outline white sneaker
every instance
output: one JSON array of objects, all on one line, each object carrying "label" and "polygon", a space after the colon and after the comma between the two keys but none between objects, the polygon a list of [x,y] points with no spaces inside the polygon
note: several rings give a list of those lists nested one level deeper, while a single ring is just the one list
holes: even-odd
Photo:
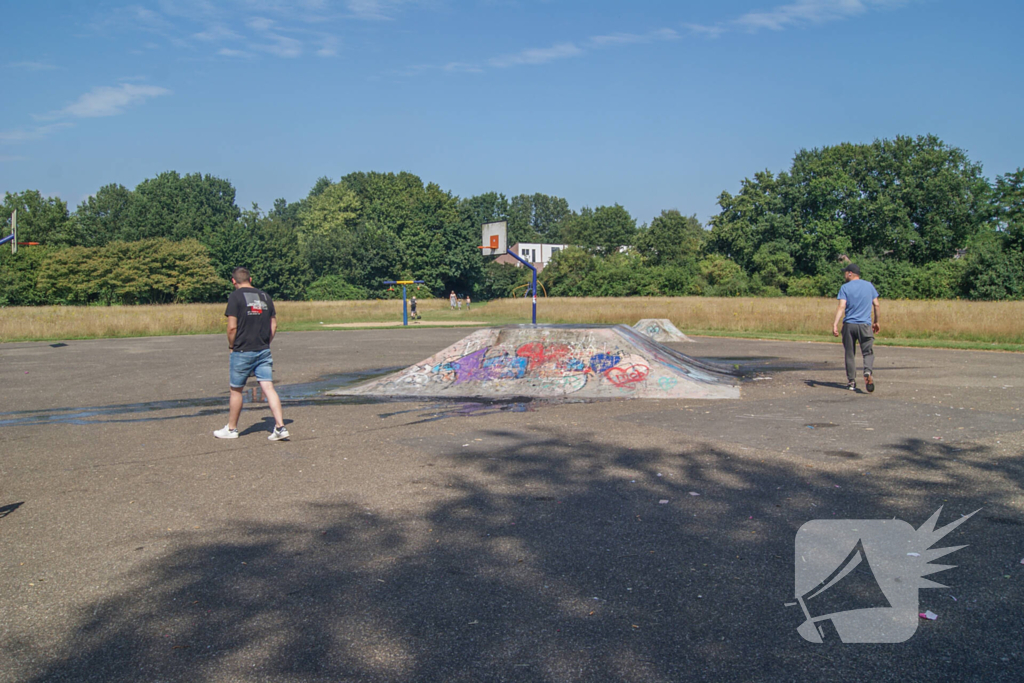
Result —
[{"label": "white sneaker", "polygon": [[221,429],[214,431],[214,437],[222,439],[234,439],[238,438],[239,434],[237,429],[230,429],[226,424],[225,427]]},{"label": "white sneaker", "polygon": [[286,427],[282,426],[283,427],[276,427],[273,431],[268,437],[269,440],[274,441],[284,440],[288,439],[290,435]]}]

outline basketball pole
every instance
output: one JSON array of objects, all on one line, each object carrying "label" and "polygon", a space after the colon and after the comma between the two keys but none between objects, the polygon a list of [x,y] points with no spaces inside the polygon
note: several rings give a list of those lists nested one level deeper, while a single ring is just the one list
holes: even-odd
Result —
[{"label": "basketball pole", "polygon": [[537,325],[537,268],[522,258],[513,250],[507,250],[506,253],[522,263],[532,270],[532,293],[533,297],[532,302],[532,324]]},{"label": "basketball pole", "polygon": [[11,234],[8,236],[0,239],[0,246],[7,242],[12,242],[12,255],[17,253],[17,248],[18,244],[17,239],[17,210],[15,209],[11,215]]}]

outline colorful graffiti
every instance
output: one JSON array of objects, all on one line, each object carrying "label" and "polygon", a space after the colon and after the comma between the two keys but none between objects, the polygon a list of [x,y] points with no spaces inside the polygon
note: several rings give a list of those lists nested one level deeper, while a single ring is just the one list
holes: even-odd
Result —
[{"label": "colorful graffiti", "polygon": [[508,327],[478,331],[420,363],[387,377],[367,383],[351,393],[438,396],[500,396],[531,395],[557,397],[573,394],[589,397],[688,397],[731,398],[739,395],[733,382],[712,376],[700,363],[659,344],[627,327],[605,328],[554,328],[542,330]]},{"label": "colorful graffiti", "polygon": [[650,370],[649,366],[641,364],[633,364],[625,366],[617,366],[610,369],[604,375],[611,383],[620,388],[633,388],[637,383],[645,381],[649,374]]},{"label": "colorful graffiti", "polygon": [[602,374],[614,367],[620,362],[622,356],[605,353],[598,353],[591,356],[589,361],[589,365],[593,372],[598,374]]}]

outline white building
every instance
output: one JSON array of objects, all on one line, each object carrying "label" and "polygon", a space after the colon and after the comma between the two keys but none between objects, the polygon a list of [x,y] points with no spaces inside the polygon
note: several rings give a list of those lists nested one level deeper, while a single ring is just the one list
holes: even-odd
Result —
[{"label": "white building", "polygon": [[[520,243],[516,243],[510,247],[508,251],[513,251],[540,271],[549,263],[554,254],[566,248],[565,244]],[[495,260],[500,263],[510,263],[522,268],[522,263],[508,255],[502,255]]]}]

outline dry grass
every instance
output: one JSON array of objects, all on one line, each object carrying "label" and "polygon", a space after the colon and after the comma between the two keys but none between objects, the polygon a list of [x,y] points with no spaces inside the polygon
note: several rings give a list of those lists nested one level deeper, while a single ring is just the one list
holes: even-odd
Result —
[{"label": "dry grass", "polygon": [[[835,300],[803,298],[609,298],[605,299],[541,298],[538,308],[541,323],[632,323],[641,318],[669,318],[684,331],[726,334],[803,335],[829,337]],[[212,333],[224,331],[224,304],[117,307],[19,307],[0,309],[0,341],[45,340]],[[917,340],[1024,344],[1024,302],[908,301],[883,301],[881,340]],[[400,317],[401,303],[396,301],[347,301],[339,302],[278,302],[277,307],[282,329],[310,329],[325,323],[392,321]],[[529,299],[502,300],[474,307],[471,313],[449,311],[447,299],[420,300],[419,309],[429,323],[471,318],[495,323],[528,322],[530,312]]]},{"label": "dry grass", "polygon": [[221,304],[190,304],[188,305],[85,307],[60,306],[44,307],[11,307],[0,309],[0,341],[78,339],[208,333],[224,328],[223,315],[225,306]]},{"label": "dry grass", "polygon": [[[831,335],[831,327],[837,304],[833,298],[735,298],[669,297],[665,298],[617,298],[595,299],[552,298],[539,300],[538,315],[545,322],[572,323],[633,323],[640,318],[668,318],[684,331],[728,332],[815,335]],[[882,339],[932,339],[1024,344],[1024,302],[980,302],[940,300],[934,301],[882,300]],[[503,300],[487,305],[487,317],[521,317],[529,314],[529,304],[522,300]]]},{"label": "dry grass", "polygon": [[[225,304],[173,304],[134,306],[95,306],[9,307],[0,309],[0,342],[35,340],[51,340],[219,333],[227,329],[224,317]],[[379,301],[300,302],[276,302],[279,322],[283,328],[307,326],[321,322],[390,321],[400,314],[401,302]],[[428,300],[419,303],[421,314],[448,309],[448,300]]]}]

